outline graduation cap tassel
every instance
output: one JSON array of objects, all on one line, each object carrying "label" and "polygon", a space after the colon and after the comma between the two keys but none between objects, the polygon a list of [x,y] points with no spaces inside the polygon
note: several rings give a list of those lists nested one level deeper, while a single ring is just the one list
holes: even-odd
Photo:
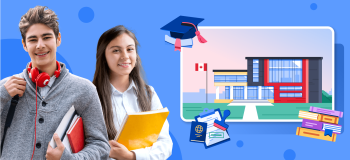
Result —
[{"label": "graduation cap tassel", "polygon": [[176,37],[175,46],[175,51],[179,50],[181,53],[181,39],[177,38]]},{"label": "graduation cap tassel", "polygon": [[201,36],[199,31],[196,31],[195,33],[197,36],[200,43],[205,43],[208,42],[204,39],[205,38]]},{"label": "graduation cap tassel", "polygon": [[196,30],[195,34],[196,34],[200,43],[206,43],[207,42],[204,38],[204,37],[200,35],[200,33],[197,28],[196,25],[192,24],[194,23],[186,22],[181,22],[184,24],[189,24],[193,26]]}]

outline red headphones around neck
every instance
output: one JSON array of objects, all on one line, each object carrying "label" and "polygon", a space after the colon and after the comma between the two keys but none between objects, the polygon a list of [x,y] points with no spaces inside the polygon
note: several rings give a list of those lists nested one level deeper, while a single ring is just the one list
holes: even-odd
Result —
[{"label": "red headphones around neck", "polygon": [[[30,63],[27,70],[28,72],[29,78],[40,87],[44,87],[48,84],[50,80],[50,77],[47,73],[43,72],[39,74],[39,70],[35,67],[32,68],[32,62],[30,62]],[[60,74],[61,70],[61,67],[58,61],[56,61],[57,69],[54,73],[55,77],[58,78]]]},{"label": "red headphones around neck", "polygon": [[[35,123],[35,132],[34,147],[31,160],[33,159],[34,151],[35,153],[36,135],[36,131],[37,107],[37,87],[45,87],[50,81],[50,77],[48,73],[43,72],[39,74],[39,70],[35,67],[32,68],[32,63],[31,61],[27,69],[28,73],[28,74],[30,78],[36,85],[36,106]],[[60,74],[61,70],[61,67],[58,61],[56,61],[57,70],[54,73],[55,77],[58,78]]]}]

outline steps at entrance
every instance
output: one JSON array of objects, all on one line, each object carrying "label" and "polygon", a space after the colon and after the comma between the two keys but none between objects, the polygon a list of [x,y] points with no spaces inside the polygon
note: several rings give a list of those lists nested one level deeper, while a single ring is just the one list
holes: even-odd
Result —
[{"label": "steps at entrance", "polygon": [[234,103],[271,103],[267,100],[233,100],[231,103],[231,104]]}]

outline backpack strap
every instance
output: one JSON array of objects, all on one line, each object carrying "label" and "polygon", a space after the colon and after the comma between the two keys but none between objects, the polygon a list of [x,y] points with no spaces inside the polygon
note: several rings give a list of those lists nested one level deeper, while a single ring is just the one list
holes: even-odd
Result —
[{"label": "backpack strap", "polygon": [[11,103],[7,116],[5,124],[4,131],[1,143],[1,153],[2,153],[4,141],[5,141],[5,138],[7,130],[11,125],[14,115],[16,107],[18,103],[19,97],[18,95],[17,95],[12,98]]}]

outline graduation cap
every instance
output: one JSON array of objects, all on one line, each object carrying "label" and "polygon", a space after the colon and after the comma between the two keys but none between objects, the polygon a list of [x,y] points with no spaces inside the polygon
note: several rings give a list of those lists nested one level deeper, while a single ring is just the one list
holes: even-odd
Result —
[{"label": "graduation cap", "polygon": [[[171,31],[170,32],[170,36],[175,39],[175,51],[179,50],[180,52],[181,50],[181,42],[188,42],[188,39],[191,39],[197,36],[200,43],[204,43],[208,42],[200,35],[200,33],[197,28],[197,25],[204,20],[203,18],[199,18],[183,16],[180,16],[175,19],[161,28],[161,30]],[[166,41],[173,44],[170,40],[169,42],[169,36],[168,38],[166,34]]]}]

